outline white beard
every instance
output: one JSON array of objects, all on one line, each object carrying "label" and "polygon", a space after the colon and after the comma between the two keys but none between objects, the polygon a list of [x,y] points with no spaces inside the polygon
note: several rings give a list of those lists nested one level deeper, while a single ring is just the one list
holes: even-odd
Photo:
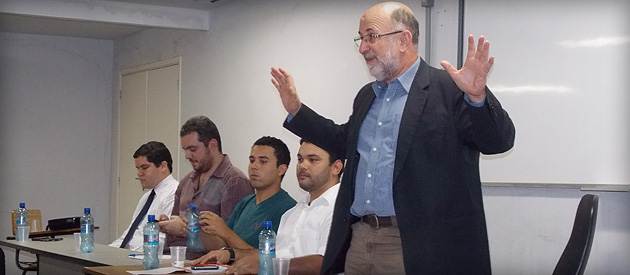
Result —
[{"label": "white beard", "polygon": [[[377,63],[372,66],[368,65],[370,73],[373,76],[379,81],[384,81],[391,80],[395,75],[397,71],[397,68],[400,63],[399,57],[396,53],[396,49],[392,48],[388,48],[388,50],[382,58],[377,58]],[[363,56],[368,59],[376,56],[371,53],[367,53]]]}]

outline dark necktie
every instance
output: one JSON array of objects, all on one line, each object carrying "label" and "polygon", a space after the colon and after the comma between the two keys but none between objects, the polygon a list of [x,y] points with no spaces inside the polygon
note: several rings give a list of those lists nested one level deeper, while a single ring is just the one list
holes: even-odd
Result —
[{"label": "dark necktie", "polygon": [[121,248],[125,248],[131,239],[137,229],[137,228],[140,223],[144,218],[147,213],[150,206],[153,200],[154,200],[155,192],[156,191],[152,190],[145,204],[139,213],[136,217],[128,231],[120,247]]}]

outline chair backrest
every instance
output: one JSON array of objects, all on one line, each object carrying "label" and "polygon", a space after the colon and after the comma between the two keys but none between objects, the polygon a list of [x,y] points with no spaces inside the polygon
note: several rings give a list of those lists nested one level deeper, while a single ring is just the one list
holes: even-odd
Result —
[{"label": "chair backrest", "polygon": [[[35,232],[35,227],[33,224],[34,220],[39,226],[39,230],[36,231],[43,231],[41,211],[37,209],[27,209],[28,217],[28,225],[31,226],[31,232]],[[17,222],[16,214],[16,210],[12,210],[11,214],[12,218],[12,230],[14,236],[16,233],[16,220]]]},{"label": "chair backrest", "polygon": [[583,274],[588,260],[593,240],[596,224],[598,208],[598,195],[589,194],[582,196],[576,212],[575,220],[570,238],[554,270],[553,275],[576,274]]}]

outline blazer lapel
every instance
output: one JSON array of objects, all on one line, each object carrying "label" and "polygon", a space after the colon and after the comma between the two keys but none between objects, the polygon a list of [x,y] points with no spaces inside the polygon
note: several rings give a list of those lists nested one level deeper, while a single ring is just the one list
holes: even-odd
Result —
[{"label": "blazer lapel", "polygon": [[415,133],[425,106],[428,91],[425,88],[429,86],[430,81],[429,74],[429,66],[422,59],[417,73],[410,88],[409,94],[403,112],[401,120],[397,144],[396,154],[393,178],[393,182],[395,185],[398,175],[399,175],[406,157],[413,142]]},{"label": "blazer lapel", "polygon": [[362,123],[366,116],[368,112],[375,97],[374,92],[370,85],[366,90],[362,91],[361,96],[358,98],[357,107],[353,115],[354,116],[350,122],[349,128],[351,132],[350,136],[352,143],[351,149],[353,147],[356,153],[356,146],[358,142],[358,137]]}]

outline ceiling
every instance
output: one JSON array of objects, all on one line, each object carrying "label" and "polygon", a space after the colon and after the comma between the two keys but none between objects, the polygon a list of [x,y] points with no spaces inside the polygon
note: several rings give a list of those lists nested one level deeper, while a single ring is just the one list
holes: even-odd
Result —
[{"label": "ceiling", "polygon": [[126,36],[145,29],[146,27],[133,26],[129,25],[70,20],[58,19],[39,17],[12,15],[0,14],[0,32],[6,32],[47,35],[75,37],[112,40]]},{"label": "ceiling", "polygon": [[[33,5],[20,8],[19,13],[3,12],[3,4],[0,4],[0,32],[8,32],[47,35],[75,37],[97,39],[113,40],[156,26],[146,26],[124,22],[113,22],[93,21],[83,18],[73,18],[69,15],[62,19],[57,16],[47,16],[40,10],[46,10],[44,7],[29,15],[28,8],[35,10]],[[208,11],[218,6],[234,0],[77,0],[79,4],[90,3],[96,6],[103,1],[108,7],[115,6],[121,6],[118,8],[123,9],[130,4],[139,4],[132,7],[146,7],[153,11],[160,10],[167,12],[174,9],[178,10],[185,9],[200,11]],[[58,2],[67,5],[73,5],[72,3],[66,2]]]},{"label": "ceiling", "polygon": [[230,0],[104,0],[102,1],[119,2],[132,3],[150,5],[170,7],[185,8],[192,9],[205,10],[209,10],[219,4],[222,4]]}]

